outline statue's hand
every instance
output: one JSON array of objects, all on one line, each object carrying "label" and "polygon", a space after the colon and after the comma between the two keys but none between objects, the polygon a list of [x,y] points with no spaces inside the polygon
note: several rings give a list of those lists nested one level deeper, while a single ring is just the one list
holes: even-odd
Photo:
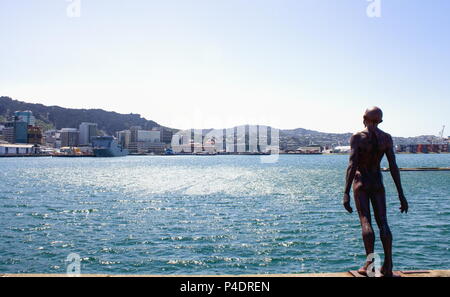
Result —
[{"label": "statue's hand", "polygon": [[408,203],[404,195],[400,195],[399,200],[400,198],[400,203],[401,205],[399,209],[400,209],[401,213],[405,212],[406,214],[408,211]]},{"label": "statue's hand", "polygon": [[350,213],[354,212],[353,211],[352,207],[350,205],[350,198],[349,194],[345,193],[343,199],[343,205],[346,210]]}]

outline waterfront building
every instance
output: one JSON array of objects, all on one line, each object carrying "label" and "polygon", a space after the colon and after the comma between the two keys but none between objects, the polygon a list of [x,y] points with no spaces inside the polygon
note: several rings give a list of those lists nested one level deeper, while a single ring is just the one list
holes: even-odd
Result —
[{"label": "waterfront building", "polygon": [[335,148],[334,146],[333,153],[350,153],[351,149],[351,147],[349,146],[336,146]]},{"label": "waterfront building", "polygon": [[172,140],[173,135],[173,131],[170,129],[164,127],[160,127],[159,129],[161,133],[160,138],[161,138],[161,142],[166,144],[170,144]]},{"label": "waterfront building", "polygon": [[37,127],[35,127],[35,117],[33,116],[31,111],[15,111],[13,119],[11,122],[7,122],[2,130],[2,138],[6,141],[10,143],[21,143],[25,144],[29,143],[29,129],[31,128],[30,132],[31,132],[32,143],[35,143],[39,141],[39,134],[40,129]]},{"label": "waterfront building", "polygon": [[33,115],[32,111],[16,111],[14,114],[14,121],[17,122],[24,122],[28,125],[26,126],[35,126],[35,118]]},{"label": "waterfront building", "polygon": [[156,130],[138,130],[137,133],[137,142],[141,142],[160,143],[161,141],[161,132]]},{"label": "waterfront building", "polygon": [[206,130],[204,135],[202,137],[203,148],[203,152],[210,154],[221,153],[225,152],[224,143],[224,130],[222,129],[213,129],[209,130]]},{"label": "waterfront building", "polygon": [[420,153],[428,153],[427,149],[427,145],[425,144],[426,145],[422,144],[418,144],[417,148],[417,152]]},{"label": "waterfront building", "polygon": [[2,132],[3,136],[3,140],[9,143],[15,143],[14,125],[14,123],[13,122],[9,122],[5,124],[5,127],[4,127]]},{"label": "waterfront building", "polygon": [[[279,133],[278,129],[270,129],[266,126],[252,125],[244,125],[226,129],[191,129],[179,131],[175,134],[171,143],[174,153],[225,153],[230,154],[235,153],[239,154],[258,153],[269,153],[274,154],[279,152]],[[268,135],[274,139],[269,139]]]},{"label": "waterfront building", "polygon": [[92,138],[97,136],[97,124],[95,123],[90,123],[84,122],[79,125],[79,143],[80,145],[84,145],[86,146],[92,144]]},{"label": "waterfront building", "polygon": [[223,128],[222,131],[222,146],[220,150],[219,148],[219,151],[224,152],[228,151],[227,150],[227,129]]},{"label": "waterfront building", "polygon": [[79,133],[78,129],[74,128],[62,128],[60,132],[61,145],[59,146],[64,147],[71,147],[78,146],[79,142]]},{"label": "waterfront building", "polygon": [[246,136],[246,127],[245,125],[243,126],[239,126],[235,127],[234,132],[235,133],[234,142],[235,152],[242,153],[247,152],[247,147],[248,149],[247,143],[248,145],[248,139]]},{"label": "waterfront building", "polygon": [[413,153],[417,153],[418,145],[409,145],[408,148],[407,152]]},{"label": "waterfront building", "polygon": [[41,145],[43,142],[43,137],[42,132],[40,128],[35,126],[28,126],[28,130],[27,141],[28,144],[37,144]]},{"label": "waterfront building", "polygon": [[258,125],[257,128],[257,151],[260,152],[264,153],[268,152],[269,148],[269,143],[271,143],[270,137],[271,137],[272,132],[269,126],[262,125]]},{"label": "waterfront building", "polygon": [[138,131],[143,129],[139,126],[134,126],[130,127],[130,129],[131,134],[130,137],[130,142],[137,142],[138,140]]},{"label": "waterfront building", "polygon": [[235,129],[233,128],[227,128],[225,131],[224,136],[224,140],[223,140],[225,144],[224,147],[225,147],[224,151],[228,153],[232,153],[236,152],[235,145]]},{"label": "waterfront building", "polygon": [[134,142],[129,144],[129,151],[133,153],[140,153],[138,154],[150,153],[161,154],[165,152],[165,144],[163,143],[141,142]]},{"label": "waterfront building", "polygon": [[302,154],[317,154],[321,153],[322,149],[320,146],[307,146],[305,147],[301,147],[297,148],[296,152]]},{"label": "waterfront building", "polygon": [[32,144],[0,144],[0,156],[4,156],[7,155],[12,156],[19,155],[23,155],[38,154],[39,152],[39,148]]},{"label": "waterfront building", "polygon": [[119,132],[118,135],[119,143],[125,144],[129,140],[127,147],[131,153],[158,153],[156,154],[164,153],[165,149],[165,144],[161,142],[161,130],[142,130],[140,127],[136,126],[130,128],[129,133],[125,131],[127,130]]},{"label": "waterfront building", "polygon": [[3,130],[5,127],[5,126],[0,124],[0,140],[4,140],[3,134]]},{"label": "waterfront building", "polygon": [[207,140],[203,142],[203,150],[204,152],[209,154],[213,154],[217,153],[216,146],[216,140],[213,136],[212,138],[208,139]]},{"label": "waterfront building", "polygon": [[407,148],[407,146],[405,145],[397,145],[396,147],[395,145],[396,151],[397,152],[406,152]]},{"label": "waterfront building", "polygon": [[24,143],[24,144],[28,143],[28,126],[27,122],[23,121],[15,121],[14,124],[14,139],[15,137],[14,143]]},{"label": "waterfront building", "polygon": [[192,137],[191,130],[181,130],[176,133],[172,138],[171,145],[172,151],[175,153],[192,153],[192,146],[191,148]]},{"label": "waterfront building", "polygon": [[58,148],[57,144],[56,146],[57,140],[60,140],[60,133],[56,130],[48,130],[44,132],[44,137],[43,135],[44,140],[43,140],[45,145],[48,147],[54,148]]},{"label": "waterfront building", "polygon": [[128,150],[131,140],[131,131],[129,130],[124,130],[116,133],[116,136],[120,145],[124,148],[127,148]]},{"label": "waterfront building", "polygon": [[400,145],[397,150],[397,152],[416,153],[438,153],[449,152],[449,145],[444,143],[445,144],[418,144]]}]

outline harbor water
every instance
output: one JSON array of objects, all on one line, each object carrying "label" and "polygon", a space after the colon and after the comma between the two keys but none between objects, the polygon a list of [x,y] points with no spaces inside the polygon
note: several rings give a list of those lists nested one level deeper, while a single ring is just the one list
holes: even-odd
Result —
[{"label": "harbor water", "polygon": [[[341,205],[345,171],[348,159],[347,155],[281,155],[277,163],[260,163],[260,156],[131,156],[116,158],[0,158],[0,273],[66,273],[68,254],[75,253],[81,256],[81,273],[122,274],[255,274],[317,272],[336,272],[357,269],[365,260],[359,221],[356,213],[347,214]],[[401,172],[402,181],[410,206],[409,214],[400,214],[397,194],[389,173],[383,173],[386,188],[389,220],[394,239],[394,265],[396,270],[434,269],[450,269],[450,172]],[[399,167],[450,167],[450,154],[434,155],[397,155]],[[383,255],[376,226],[376,252]]]}]

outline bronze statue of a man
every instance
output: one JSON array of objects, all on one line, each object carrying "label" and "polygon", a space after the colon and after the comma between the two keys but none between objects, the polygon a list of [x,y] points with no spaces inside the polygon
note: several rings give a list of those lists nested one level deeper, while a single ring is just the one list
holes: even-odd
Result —
[{"label": "bronze statue of a man", "polygon": [[[392,270],[393,266],[392,257],[392,235],[387,221],[385,189],[383,184],[380,163],[385,154],[389,163],[390,171],[398,192],[400,201],[400,212],[408,213],[408,204],[402,189],[399,170],[396,163],[392,137],[378,128],[378,124],[382,122],[382,112],[380,108],[373,107],[365,111],[364,118],[364,124],[366,128],[362,131],[355,134],[351,137],[351,152],[348,169],[347,169],[345,190],[343,200],[343,205],[348,212],[352,213],[353,211],[350,205],[350,189],[353,183],[354,200],[359,216],[362,229],[362,235],[367,256],[374,253],[374,245],[375,237],[371,222],[370,204],[372,204],[375,219],[379,229],[385,257],[380,271],[383,276],[392,276]],[[367,260],[364,266],[359,269],[358,273],[366,275],[371,261]]]}]

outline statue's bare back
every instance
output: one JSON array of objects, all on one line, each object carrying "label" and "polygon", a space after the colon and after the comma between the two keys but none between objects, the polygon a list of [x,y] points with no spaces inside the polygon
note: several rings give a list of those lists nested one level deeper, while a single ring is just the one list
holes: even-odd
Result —
[{"label": "statue's bare back", "polygon": [[[374,244],[375,238],[371,222],[371,218],[370,205],[372,205],[375,219],[379,229],[384,251],[385,260],[380,272],[385,276],[392,276],[392,235],[387,220],[385,191],[380,166],[380,162],[385,154],[389,163],[391,174],[398,191],[401,205],[400,209],[402,213],[408,211],[408,204],[402,190],[399,170],[396,163],[392,137],[378,128],[378,124],[382,122],[382,112],[377,106],[367,110],[364,116],[364,123],[366,127],[364,130],[353,135],[351,139],[351,153],[346,178],[346,183],[344,193],[343,205],[348,212],[354,212],[350,205],[350,189],[353,184],[354,195],[355,203],[360,219],[362,230],[362,235],[367,256],[374,253]],[[366,261],[365,265],[357,271],[362,274],[367,274],[367,270],[372,261]]]}]

